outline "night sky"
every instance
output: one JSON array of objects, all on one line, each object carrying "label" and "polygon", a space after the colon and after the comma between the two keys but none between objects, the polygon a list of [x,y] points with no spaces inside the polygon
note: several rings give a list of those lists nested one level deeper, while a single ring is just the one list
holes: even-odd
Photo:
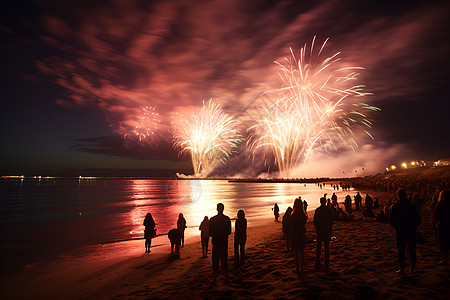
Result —
[{"label": "night sky", "polygon": [[[318,151],[294,176],[336,176],[363,168],[368,174],[382,172],[389,163],[404,160],[420,160],[431,161],[450,157],[449,106],[450,38],[450,1],[222,1],[62,1],[31,1],[2,1],[0,12],[1,60],[1,150],[0,175],[48,175],[171,176],[178,172],[192,173],[187,157],[180,157],[172,147],[171,117],[174,112],[182,112],[202,105],[202,100],[217,99],[226,111],[239,117],[258,99],[258,94],[281,85],[275,62],[289,56],[289,46],[297,50],[315,36],[320,43],[329,37],[328,50],[341,53],[342,60],[351,65],[364,67],[359,79],[373,95],[364,101],[382,110],[373,116],[374,125],[371,132],[375,140],[361,138],[358,150]],[[130,132],[144,106],[155,107],[161,120],[158,132],[148,139],[140,141]],[[241,153],[217,171],[216,175],[256,175],[263,170],[262,164]]]}]

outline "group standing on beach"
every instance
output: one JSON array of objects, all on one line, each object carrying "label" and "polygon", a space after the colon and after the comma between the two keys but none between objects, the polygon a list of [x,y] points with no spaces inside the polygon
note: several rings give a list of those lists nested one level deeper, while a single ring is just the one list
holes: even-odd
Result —
[{"label": "group standing on beach", "polygon": [[[397,189],[397,200],[394,204],[389,200],[379,213],[396,229],[396,242],[399,266],[398,274],[405,274],[405,252],[407,246],[410,256],[410,272],[414,274],[416,262],[416,230],[422,223],[421,213],[417,207],[408,197],[405,189]],[[334,192],[331,199],[327,199],[325,194],[320,199],[320,205],[314,212],[313,222],[316,233],[316,251],[314,269],[318,271],[330,271],[330,242],[332,238],[332,230],[335,220],[354,221],[351,197],[347,195],[344,202],[345,210],[341,209],[337,200],[337,196]],[[223,203],[217,203],[217,215],[210,218],[205,216],[199,227],[201,234],[202,257],[208,257],[209,236],[212,238],[212,256],[213,282],[216,282],[220,265],[226,282],[228,282],[228,237],[231,233],[231,219],[224,214],[224,207]],[[306,231],[307,218],[307,202],[298,197],[294,201],[293,208],[288,207],[282,218],[282,225],[287,251],[293,253],[295,264],[295,272],[301,275],[304,271],[306,263],[304,249],[307,242]],[[430,207],[432,211],[432,222],[439,240],[442,257],[440,264],[448,264],[450,245],[450,205],[449,190],[444,188],[434,200]],[[242,266],[245,262],[245,246],[247,239],[247,220],[242,209],[237,212],[237,218],[235,222],[234,249],[235,266]],[[184,232],[187,227],[183,214],[180,213],[177,222],[177,228],[172,229],[168,234],[171,244],[171,254],[179,257],[179,249],[184,246]],[[373,200],[368,193],[365,198],[365,207],[362,206],[362,198],[358,191],[355,197],[355,210],[362,210],[363,217],[374,217],[372,209],[378,207],[378,199]],[[146,253],[150,252],[151,241],[156,235],[156,225],[150,213],[148,213],[144,221],[145,231],[145,243]],[[275,221],[279,218],[279,205],[275,203],[273,210]],[[322,268],[322,243],[324,251],[324,263]],[[352,218],[343,218],[343,216],[352,216]]]}]

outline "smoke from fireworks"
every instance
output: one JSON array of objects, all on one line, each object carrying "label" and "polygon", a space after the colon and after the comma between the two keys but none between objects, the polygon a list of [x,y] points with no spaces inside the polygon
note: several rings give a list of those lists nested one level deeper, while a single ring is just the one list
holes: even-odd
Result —
[{"label": "smoke from fireworks", "polygon": [[258,124],[251,128],[254,132],[254,139],[249,142],[254,149],[266,148],[274,155],[276,163],[282,175],[288,177],[291,169],[301,162],[305,162],[312,149],[319,144],[329,147],[336,147],[336,143],[340,141],[346,146],[353,148],[357,147],[354,134],[361,129],[370,136],[365,128],[371,128],[371,123],[368,119],[368,113],[379,109],[360,102],[361,98],[369,94],[362,91],[364,86],[354,84],[359,74],[355,71],[363,68],[359,67],[339,67],[339,52],[331,56],[322,58],[327,39],[318,50],[314,48],[315,36],[309,49],[306,43],[301,49],[297,59],[291,48],[291,59],[285,59],[284,64],[276,62],[281,68],[280,76],[283,82],[283,87],[274,92],[277,100],[264,108],[265,112]]},{"label": "smoke from fireworks", "polygon": [[203,103],[203,107],[186,118],[178,116],[173,125],[175,130],[174,139],[174,147],[180,149],[182,153],[188,153],[191,158],[195,175],[197,177],[206,177],[211,170],[219,163],[225,163],[241,141],[242,138],[238,131],[236,123],[233,117],[223,112],[219,104],[215,104],[211,100],[206,103]]}]

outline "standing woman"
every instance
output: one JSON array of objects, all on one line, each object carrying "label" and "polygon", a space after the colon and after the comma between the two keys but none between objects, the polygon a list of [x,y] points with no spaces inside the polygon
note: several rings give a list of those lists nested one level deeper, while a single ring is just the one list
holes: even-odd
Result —
[{"label": "standing woman", "polygon": [[443,259],[438,263],[442,265],[447,265],[449,262],[450,240],[450,190],[445,189],[440,192],[437,205],[435,209],[434,220],[436,224],[440,245],[440,249],[442,253]]},{"label": "standing woman", "polygon": [[247,224],[247,220],[245,217],[245,213],[242,209],[238,211],[237,216],[238,217],[235,223],[235,239],[234,243],[235,259],[235,265],[240,266],[238,265],[243,265],[245,261],[245,246],[247,235],[246,236]]},{"label": "standing woman", "polygon": [[181,247],[184,247],[184,234],[186,227],[187,229],[186,222],[186,221],[182,213],[180,213],[177,222],[177,228],[180,232],[182,244]]},{"label": "standing woman", "polygon": [[201,230],[201,235],[202,253],[202,257],[205,258],[206,258],[208,253],[209,235],[209,220],[208,216],[205,216],[199,227],[199,230]]},{"label": "standing woman", "polygon": [[276,202],[274,205],[273,211],[274,213],[275,220],[278,221],[279,215],[279,208]]},{"label": "standing woman", "polygon": [[291,214],[292,230],[292,240],[291,245],[294,251],[295,265],[295,272],[299,274],[299,264],[301,259],[301,265],[300,269],[303,274],[305,262],[304,253],[304,249],[306,241],[306,226],[305,228],[307,218],[304,210],[304,206],[301,199],[297,198],[294,203],[293,210]]},{"label": "standing woman", "polygon": [[145,240],[145,253],[150,253],[151,241],[156,235],[156,228],[155,230],[156,225],[152,217],[152,213],[147,213],[146,217],[145,217],[143,225],[145,226],[144,234]]}]

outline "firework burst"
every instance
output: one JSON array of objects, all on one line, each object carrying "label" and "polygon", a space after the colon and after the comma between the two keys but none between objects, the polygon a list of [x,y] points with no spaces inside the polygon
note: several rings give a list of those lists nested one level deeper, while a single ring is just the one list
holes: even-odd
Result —
[{"label": "firework burst", "polygon": [[325,57],[323,51],[328,39],[316,50],[315,45],[315,36],[309,48],[306,43],[300,50],[298,59],[290,48],[291,56],[282,63],[276,62],[280,68],[280,74],[283,84],[282,88],[267,93],[274,93],[276,100],[264,107],[265,112],[259,123],[250,128],[255,132],[256,137],[251,141],[251,145],[255,150],[262,147],[268,148],[273,155],[282,175],[288,177],[292,168],[301,162],[305,162],[312,149],[318,144],[336,147],[337,142],[341,142],[346,146],[353,148],[358,146],[355,139],[355,133],[361,130],[370,135],[366,129],[371,127],[371,123],[368,118],[369,113],[379,109],[360,102],[362,98],[370,94],[363,91],[364,86],[355,84],[361,67],[340,67],[340,53]]},{"label": "firework burst", "polygon": [[155,108],[156,107],[151,107],[147,106],[142,109],[141,114],[138,116],[135,128],[133,129],[132,134],[138,137],[139,141],[149,138],[154,137],[157,132],[160,125],[161,120],[159,119],[159,115]]},{"label": "firework burst", "polygon": [[180,153],[187,153],[190,155],[196,177],[206,177],[218,163],[225,163],[241,141],[242,137],[238,132],[237,125],[233,117],[223,112],[219,104],[215,104],[211,100],[203,104],[203,107],[186,118],[180,117],[173,121],[175,130],[174,139],[174,147],[180,149]]}]

